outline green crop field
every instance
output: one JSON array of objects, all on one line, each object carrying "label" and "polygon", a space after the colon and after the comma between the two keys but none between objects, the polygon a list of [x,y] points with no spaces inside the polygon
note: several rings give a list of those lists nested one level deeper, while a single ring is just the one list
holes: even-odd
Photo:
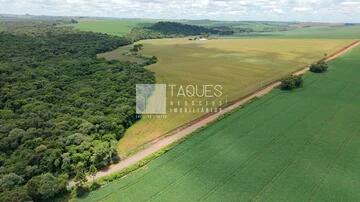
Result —
[{"label": "green crop field", "polygon": [[360,128],[360,91],[358,87],[360,83],[360,47],[331,63],[329,71],[323,74],[306,73],[304,80],[305,84],[303,88],[292,92],[284,92],[276,90],[204,129],[141,169],[121,179],[108,184],[96,191],[90,193],[83,201],[241,201],[247,201],[251,200],[262,201],[360,201],[360,194],[358,190],[360,186]]},{"label": "green crop field", "polygon": [[311,27],[294,29],[289,31],[273,32],[258,33],[242,34],[226,37],[228,38],[245,37],[245,38],[249,37],[272,38],[295,38],[312,39],[316,38],[323,39],[356,39],[360,38],[360,25],[354,25],[342,26],[313,26]]},{"label": "green crop field", "polygon": [[262,32],[270,30],[277,31],[284,29],[290,29],[295,28],[296,23],[286,22],[271,22],[251,21],[223,21],[203,20],[184,20],[178,22],[188,24],[194,25],[210,27],[220,27],[224,26],[234,28],[235,32],[237,28],[248,29],[250,29],[255,32]]},{"label": "green crop field", "polygon": [[72,25],[77,29],[78,29],[82,31],[90,31],[104,33],[120,36],[122,36],[128,33],[132,28],[140,25],[146,23],[153,23],[157,22],[157,20],[137,19],[117,19],[111,20],[108,19],[104,20],[85,20],[79,21],[79,23]]},{"label": "green crop field", "polygon": [[[270,82],[305,66],[322,58],[325,53],[332,53],[349,44],[352,40],[316,40],[250,39],[243,40],[237,39],[227,40],[221,39],[217,40],[197,41],[190,41],[186,39],[163,39],[159,40],[146,40],[141,42],[144,46],[144,50],[140,53],[149,56],[156,56],[160,60],[155,64],[147,67],[156,73],[157,83],[184,85],[204,85],[209,84],[218,85],[222,85],[223,89],[222,101],[224,102],[233,100],[253,91]],[[120,156],[125,156],[135,151],[140,146],[200,116],[206,112],[185,113],[169,112],[165,118],[161,118],[145,117],[129,128],[124,136],[119,143]],[[100,55],[109,59],[116,59],[116,55],[120,60],[125,58],[120,54],[127,47],[123,47],[118,50]],[[201,99],[204,101],[211,99]]]}]

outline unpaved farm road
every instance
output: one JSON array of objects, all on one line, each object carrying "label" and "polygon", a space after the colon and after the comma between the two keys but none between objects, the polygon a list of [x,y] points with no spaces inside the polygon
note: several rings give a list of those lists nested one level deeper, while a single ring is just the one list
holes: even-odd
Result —
[{"label": "unpaved farm road", "polygon": [[[95,180],[118,172],[126,168],[135,164],[165,147],[182,139],[198,129],[205,126],[210,123],[216,120],[223,115],[232,111],[242,105],[257,97],[260,97],[268,93],[280,85],[279,81],[270,84],[252,93],[233,102],[229,105],[225,107],[219,112],[211,114],[208,114],[192,123],[188,124],[173,131],[151,142],[149,146],[133,155],[123,160],[118,163],[111,165],[105,169],[100,171],[94,176],[88,176],[88,181],[91,182]],[[360,41],[356,41],[345,47],[333,54],[327,57],[326,61],[328,62],[337,58],[355,47],[360,44]],[[301,75],[308,71],[310,67],[307,67],[293,73],[293,75]],[[69,187],[73,186],[73,182],[69,182]]]}]

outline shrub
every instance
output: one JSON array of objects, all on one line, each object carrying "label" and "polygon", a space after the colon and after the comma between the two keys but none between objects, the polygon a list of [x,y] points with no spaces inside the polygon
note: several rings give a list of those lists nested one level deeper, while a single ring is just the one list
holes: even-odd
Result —
[{"label": "shrub", "polygon": [[281,88],[283,90],[291,90],[297,88],[302,87],[303,83],[303,80],[301,76],[288,76],[284,78],[281,81],[280,89]]},{"label": "shrub", "polygon": [[133,47],[130,51],[134,52],[138,52],[138,51],[142,50],[143,46],[143,44],[137,44],[133,45]]},{"label": "shrub", "polygon": [[156,56],[152,56],[151,58],[145,58],[146,60],[147,61],[142,64],[145,65],[145,66],[157,63],[158,59]]},{"label": "shrub", "polygon": [[328,64],[323,60],[321,61],[311,65],[310,67],[310,71],[316,73],[321,73],[327,71],[328,67]]},{"label": "shrub", "polygon": [[93,191],[101,187],[101,185],[97,182],[93,182],[90,186],[90,188],[89,186],[90,191]]},{"label": "shrub", "polygon": [[75,186],[73,190],[73,194],[77,197],[81,197],[88,193],[90,190],[88,186],[82,185],[80,186]]}]

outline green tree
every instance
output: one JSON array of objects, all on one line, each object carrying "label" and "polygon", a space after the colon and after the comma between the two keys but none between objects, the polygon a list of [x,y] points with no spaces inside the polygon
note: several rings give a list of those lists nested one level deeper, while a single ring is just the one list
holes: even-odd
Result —
[{"label": "green tree", "polygon": [[301,76],[288,76],[284,78],[281,81],[280,88],[283,90],[291,90],[297,88],[302,87],[303,83],[303,80]]},{"label": "green tree", "polygon": [[0,191],[2,191],[14,188],[14,187],[18,186],[24,182],[24,179],[20,176],[14,173],[8,173],[10,174],[3,175],[0,179]]},{"label": "green tree", "polygon": [[32,199],[27,193],[26,189],[23,187],[18,187],[20,188],[15,188],[11,190],[3,191],[0,192],[0,201],[7,202],[26,202],[33,201]]},{"label": "green tree", "polygon": [[32,179],[27,182],[26,186],[28,195],[32,197],[35,200],[45,200],[49,199],[53,197],[57,194],[61,193],[66,190],[66,186],[63,181],[55,177],[50,173],[46,173],[38,176],[33,177]]},{"label": "green tree", "polygon": [[82,163],[78,163],[76,170],[76,174],[74,180],[76,184],[76,186],[81,187],[79,186],[84,186],[87,181],[87,179],[86,175],[84,171],[84,164]]},{"label": "green tree", "polygon": [[74,191],[76,196],[81,196],[85,193],[89,191],[88,187],[86,185],[87,179],[86,175],[84,171],[80,169],[79,171],[78,169],[75,177],[74,180],[76,184],[75,185]]},{"label": "green tree", "polygon": [[97,168],[93,165],[91,165],[89,169],[89,173],[93,178],[93,182],[95,177],[95,176],[97,172]]},{"label": "green tree", "polygon": [[310,67],[310,71],[316,73],[321,73],[326,72],[328,68],[328,64],[323,60],[320,61],[316,63],[311,65]]},{"label": "green tree", "polygon": [[133,47],[130,51],[134,52],[138,52],[138,51],[142,50],[143,46],[143,44],[137,44],[133,45]]}]

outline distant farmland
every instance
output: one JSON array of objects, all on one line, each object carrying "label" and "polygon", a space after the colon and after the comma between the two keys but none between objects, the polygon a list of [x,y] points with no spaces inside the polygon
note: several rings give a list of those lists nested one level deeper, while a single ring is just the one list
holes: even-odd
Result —
[{"label": "distant farmland", "polygon": [[150,20],[142,19],[121,19],[123,20],[117,19],[112,20],[106,19],[108,20],[85,20],[79,21],[79,23],[72,25],[77,29],[83,31],[90,31],[104,33],[120,36],[122,36],[128,33],[133,28],[144,23],[153,23],[157,21],[158,20],[154,20],[148,19]]},{"label": "distant farmland", "polygon": [[[357,39],[360,35],[360,24],[349,25],[339,24],[327,24],[325,23],[321,24],[311,23],[308,25],[297,25],[296,23],[282,22],[254,22],[238,21],[240,22],[222,21],[196,20],[172,20],[170,21],[194,25],[209,27],[219,27],[223,26],[228,27],[234,30],[236,34],[222,37],[229,38],[255,37],[276,38],[287,38],[310,39],[318,38],[321,39]],[[113,35],[122,36],[129,33],[130,30],[135,27],[141,27],[142,25],[155,23],[159,21],[155,19],[82,19],[76,24],[71,25],[80,31],[89,31],[105,33]],[[250,32],[241,32],[237,29],[246,29],[253,30]]]},{"label": "distant farmland", "polygon": [[[291,31],[287,31],[279,33],[282,38],[318,38],[327,39],[325,38],[332,39],[346,39],[344,38],[352,39],[356,39],[360,38],[360,25],[348,25],[350,26],[325,27],[327,26],[321,27],[312,27],[300,29],[296,29]],[[272,34],[271,32],[270,35]]]},{"label": "distant farmland", "polygon": [[356,39],[360,38],[360,25],[341,25],[337,26],[331,25],[327,26],[323,25],[324,26],[315,26],[295,29],[287,31],[258,33],[240,34],[229,37],[231,38],[236,37],[234,38],[240,37],[240,38],[244,37],[246,38],[250,37],[269,38],[281,38],[286,39],[284,38],[303,39]]},{"label": "distant farmland", "polygon": [[360,83],[360,47],[331,63],[329,71],[324,74],[306,73],[304,88],[291,92],[284,92],[276,90],[262,98],[237,111],[220,121],[213,124],[184,142],[143,168],[94,192],[90,193],[83,201],[217,201],[360,201],[360,195],[358,190],[360,186],[360,129],[360,91],[358,87]]},{"label": "distant farmland", "polygon": [[[191,84],[195,85],[212,84],[221,84],[223,87],[224,95],[229,101],[233,100],[253,91],[270,82],[294,71],[322,58],[325,53],[331,53],[350,43],[352,40],[312,40],[254,39],[238,40],[240,39],[226,40],[190,41],[187,39],[163,39],[159,40],[147,40],[138,42],[144,44],[144,50],[140,53],[149,56],[156,56],[160,60],[154,65],[148,67],[155,72],[158,83],[175,84],[180,84],[184,85]],[[143,144],[166,133],[167,132],[200,116],[205,113],[169,113],[167,118],[144,118],[128,129],[124,137],[120,140],[119,147],[120,154],[123,156],[130,153]],[[120,54],[128,47],[123,47],[118,50],[100,55],[109,59],[122,59],[127,58]]]}]

